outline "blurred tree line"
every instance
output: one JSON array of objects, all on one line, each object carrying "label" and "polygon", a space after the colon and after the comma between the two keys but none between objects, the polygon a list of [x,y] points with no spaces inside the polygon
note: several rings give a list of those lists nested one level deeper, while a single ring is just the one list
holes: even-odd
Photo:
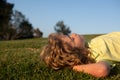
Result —
[{"label": "blurred tree line", "polygon": [[[40,28],[34,29],[32,25],[29,21],[20,11],[14,10],[13,11],[14,5],[14,4],[6,2],[8,1],[6,0],[0,0],[0,40],[8,40],[23,39],[37,37],[41,37],[43,36],[43,32],[38,29]],[[65,25],[63,21],[58,21],[55,26],[54,29],[57,33],[62,33],[66,35],[69,35],[71,32],[70,28]]]},{"label": "blurred tree line", "polygon": [[0,40],[6,40],[21,39],[29,38],[38,37],[42,37],[43,33],[44,32],[42,32],[37,28],[38,29],[34,29],[32,25],[25,17],[22,13],[16,10],[13,10],[14,4],[10,3],[9,3],[5,0],[0,0]]}]

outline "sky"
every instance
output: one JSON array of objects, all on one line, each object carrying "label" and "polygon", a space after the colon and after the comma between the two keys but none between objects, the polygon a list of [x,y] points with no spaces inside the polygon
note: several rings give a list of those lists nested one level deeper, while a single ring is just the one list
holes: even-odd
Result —
[{"label": "sky", "polygon": [[60,21],[64,21],[64,24],[68,27],[69,27],[72,32],[73,33],[82,34],[80,35],[87,34],[96,34],[107,33],[115,31],[120,31],[120,0],[7,0],[7,2],[15,4],[13,10],[17,10],[23,13],[25,16],[33,26],[35,28],[39,28],[43,33],[43,37],[48,37],[49,34],[55,32],[54,28],[57,22]]}]

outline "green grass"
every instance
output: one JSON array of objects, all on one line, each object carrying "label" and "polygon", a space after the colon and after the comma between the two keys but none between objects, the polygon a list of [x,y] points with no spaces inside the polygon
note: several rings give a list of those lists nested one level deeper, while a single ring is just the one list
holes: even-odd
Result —
[{"label": "green grass", "polygon": [[[118,63],[116,67],[112,70],[109,76],[105,78],[96,78],[90,75],[82,73],[83,72],[76,72],[66,68],[58,71],[52,70],[54,69],[49,68],[41,62],[40,61],[40,57],[39,57],[41,49],[41,47],[45,45],[47,43],[47,39],[45,38],[37,38],[35,39],[18,40],[8,41],[0,41],[0,80],[119,80],[120,76],[120,64]],[[94,36],[87,35],[84,37],[88,40],[89,40],[93,37],[96,37]]]}]

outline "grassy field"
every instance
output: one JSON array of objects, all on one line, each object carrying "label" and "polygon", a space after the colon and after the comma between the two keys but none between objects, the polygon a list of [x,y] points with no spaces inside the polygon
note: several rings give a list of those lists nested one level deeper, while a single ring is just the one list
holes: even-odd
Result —
[{"label": "grassy field", "polygon": [[[41,47],[45,45],[47,43],[47,39],[45,38],[37,38],[35,39],[18,40],[8,41],[0,41],[0,80],[120,80],[120,64],[118,63],[116,67],[112,70],[109,76],[105,78],[96,78],[87,74],[85,74],[81,72],[75,72],[69,69],[65,69],[57,71],[53,71],[55,70],[49,68],[46,66],[41,62],[40,61],[39,54],[40,56]],[[96,37],[92,35],[88,35],[84,37],[88,40],[89,40],[93,37]]]}]

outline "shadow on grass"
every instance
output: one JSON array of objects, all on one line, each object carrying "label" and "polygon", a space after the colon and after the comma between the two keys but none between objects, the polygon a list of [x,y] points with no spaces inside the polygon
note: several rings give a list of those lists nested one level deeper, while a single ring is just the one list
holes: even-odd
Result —
[{"label": "shadow on grass", "polygon": [[120,70],[119,66],[120,68],[120,63],[117,63],[117,64],[111,71],[109,76],[115,76],[120,74]]}]

